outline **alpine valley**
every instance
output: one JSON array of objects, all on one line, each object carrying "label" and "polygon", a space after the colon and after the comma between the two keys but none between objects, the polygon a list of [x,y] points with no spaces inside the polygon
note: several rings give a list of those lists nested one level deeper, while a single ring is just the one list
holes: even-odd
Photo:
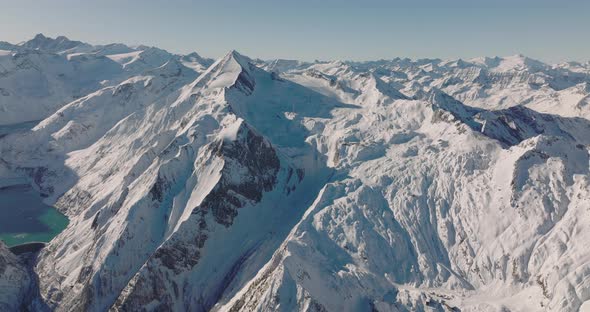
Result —
[{"label": "alpine valley", "polygon": [[0,188],[27,181],[51,205],[70,220],[66,228],[36,253],[16,253],[0,241],[0,311],[549,311],[590,311],[590,62],[549,65],[522,55],[449,60],[400,58],[367,62],[260,60],[231,51],[217,61],[194,54],[177,55],[155,47],[116,44],[94,45],[62,37],[50,38],[40,35],[19,45],[0,41],[0,130]]}]

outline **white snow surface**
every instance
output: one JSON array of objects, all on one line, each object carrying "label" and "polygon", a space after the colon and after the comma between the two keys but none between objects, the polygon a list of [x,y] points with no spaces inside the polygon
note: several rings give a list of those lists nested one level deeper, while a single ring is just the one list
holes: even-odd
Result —
[{"label": "white snow surface", "polygon": [[[0,137],[0,175],[26,177],[71,220],[67,228],[42,251],[36,266],[41,296],[53,311],[129,311],[470,311],[586,311],[590,303],[590,119],[589,100],[590,64],[571,63],[548,65],[521,55],[467,60],[420,60],[398,59],[369,62],[341,62],[254,61],[234,51],[213,63],[195,54],[175,56],[156,48],[114,45],[99,47],[37,39],[37,44],[54,49],[50,52],[26,50],[0,54],[3,64],[16,68],[14,57],[22,52],[46,68],[64,68],[83,57],[117,64],[117,75],[103,78],[112,82],[95,87],[75,100],[60,104],[47,100],[48,116],[31,130]],[[25,95],[48,98],[14,86]],[[56,84],[58,73],[44,80]],[[37,101],[20,104],[37,108]],[[67,59],[58,49],[67,48]]]},{"label": "white snow surface", "polygon": [[33,39],[18,45],[0,45],[0,125],[9,125],[44,119],[69,102],[105,87],[115,85],[126,79],[162,65],[171,60],[181,61],[198,74],[211,64],[212,60],[200,57],[195,52],[186,56],[172,54],[158,48],[142,46],[132,48],[122,44],[92,45],[77,41],[72,41],[63,36],[52,39],[39,34]]}]

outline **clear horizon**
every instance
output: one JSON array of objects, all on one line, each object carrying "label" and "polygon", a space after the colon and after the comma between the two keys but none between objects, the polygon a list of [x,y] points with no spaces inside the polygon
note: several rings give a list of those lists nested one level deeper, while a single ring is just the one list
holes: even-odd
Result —
[{"label": "clear horizon", "polygon": [[234,49],[250,57],[263,59],[332,60],[345,60],[360,61],[403,57],[413,58],[467,59],[480,56],[504,56],[521,54],[550,63],[569,61],[590,61],[590,42],[586,39],[590,24],[590,1],[565,0],[560,2],[544,0],[498,1],[474,4],[464,0],[451,0],[443,4],[434,0],[404,1],[369,0],[362,3],[347,0],[341,1],[328,0],[318,4],[309,0],[282,3],[268,0],[256,0],[245,3],[229,0],[211,2],[178,0],[171,3],[163,1],[120,1],[108,0],[97,3],[64,0],[41,2],[26,0],[17,3],[1,0],[3,9],[0,13],[0,27],[4,30],[0,40],[16,43],[28,40],[40,33],[53,38],[60,35],[93,44],[122,43],[133,45],[142,44],[159,47],[174,53],[184,54],[194,52],[207,57],[217,58]]}]

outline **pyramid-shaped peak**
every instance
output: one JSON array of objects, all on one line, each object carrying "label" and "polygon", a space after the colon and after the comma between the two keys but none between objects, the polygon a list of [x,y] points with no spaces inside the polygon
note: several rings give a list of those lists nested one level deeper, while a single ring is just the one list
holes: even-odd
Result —
[{"label": "pyramid-shaped peak", "polygon": [[225,63],[226,62],[233,59],[234,60],[245,69],[249,68],[248,64],[250,63],[250,58],[244,56],[235,50],[233,49],[227,53],[223,59]]},{"label": "pyramid-shaped peak", "polygon": [[230,50],[224,57],[219,59],[214,63],[191,84],[191,89],[198,88],[207,85],[211,88],[229,88],[227,87],[235,86],[244,91],[244,93],[251,93],[254,87],[255,83],[252,73],[253,68],[250,64],[250,59],[234,50]]},{"label": "pyramid-shaped peak", "polygon": [[242,55],[234,50],[230,50],[223,58],[218,60],[211,68],[216,68],[220,72],[240,72],[244,71],[246,72],[250,72],[250,67],[251,59],[247,57]]},{"label": "pyramid-shaped peak", "polygon": [[239,52],[234,49],[232,49],[226,54],[236,57],[240,57],[242,56]]},{"label": "pyramid-shaped peak", "polygon": [[34,40],[39,40],[48,39],[48,37],[47,37],[41,33],[39,33],[35,35],[33,39]]}]

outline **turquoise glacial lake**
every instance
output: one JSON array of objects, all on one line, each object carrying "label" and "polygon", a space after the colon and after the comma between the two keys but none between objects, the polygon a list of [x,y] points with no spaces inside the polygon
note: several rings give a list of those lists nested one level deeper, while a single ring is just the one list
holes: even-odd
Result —
[{"label": "turquoise glacial lake", "polygon": [[13,185],[0,188],[0,240],[3,240],[9,247],[31,242],[48,242],[66,228],[68,224],[68,218],[59,212],[53,207],[43,203],[42,198],[38,192],[29,185],[23,184],[21,185]]}]

